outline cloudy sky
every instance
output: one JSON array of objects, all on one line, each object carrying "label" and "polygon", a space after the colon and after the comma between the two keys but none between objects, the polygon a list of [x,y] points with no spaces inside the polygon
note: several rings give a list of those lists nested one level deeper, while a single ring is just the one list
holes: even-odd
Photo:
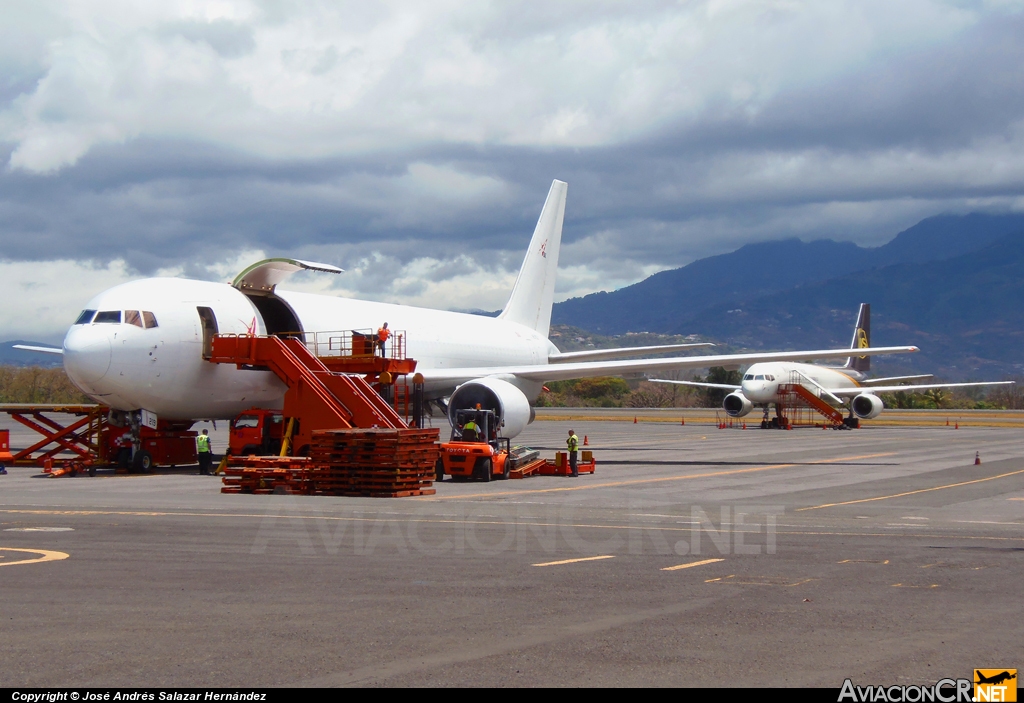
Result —
[{"label": "cloudy sky", "polygon": [[456,0],[310,3],[285,0],[12,1],[0,8],[0,287],[0,339],[58,340],[87,299],[108,286],[143,275],[184,275],[224,281],[258,257],[288,255],[332,263],[348,270],[340,276],[297,275],[293,287],[443,308],[502,307],[552,178],[569,182],[558,298],[621,287],[653,273],[754,241],[790,236],[843,239],[876,246],[923,217],[943,212],[1023,210],[1024,197],[1024,1],[794,0],[460,2]]}]

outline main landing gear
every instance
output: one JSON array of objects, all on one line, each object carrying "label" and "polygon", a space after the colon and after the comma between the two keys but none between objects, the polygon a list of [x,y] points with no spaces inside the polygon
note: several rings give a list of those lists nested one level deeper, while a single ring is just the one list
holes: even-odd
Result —
[{"label": "main landing gear", "polygon": [[789,427],[789,419],[781,414],[781,409],[776,405],[776,417],[769,419],[770,411],[770,406],[765,404],[763,416],[761,423],[761,429],[785,429]]}]

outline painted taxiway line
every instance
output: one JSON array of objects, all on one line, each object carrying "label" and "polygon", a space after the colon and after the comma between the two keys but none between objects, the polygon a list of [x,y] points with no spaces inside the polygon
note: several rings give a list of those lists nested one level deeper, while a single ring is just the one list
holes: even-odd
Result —
[{"label": "painted taxiway line", "polygon": [[677,565],[660,569],[663,571],[672,571],[690,568],[724,561],[724,558],[714,558]]},{"label": "painted taxiway line", "polygon": [[531,564],[535,567],[545,567],[584,562],[610,559],[615,557],[615,555],[602,555],[600,556],[596,556],[563,560],[543,563]]},{"label": "painted taxiway line", "polygon": [[514,495],[527,495],[556,492],[565,492],[640,485],[707,478],[731,476],[799,466],[812,466],[864,459],[892,456],[897,452],[886,452],[835,458],[803,463],[784,463],[739,469],[645,479],[624,480],[553,488],[531,489],[465,494],[456,494],[440,496],[436,495],[423,498],[424,503],[442,500],[500,497]]},{"label": "painted taxiway line", "polygon": [[[15,561],[0,561],[0,567],[5,566],[37,563],[63,560],[68,558],[69,554],[62,552],[50,550],[0,547],[0,552],[15,552],[41,555],[40,557],[27,559],[22,559]],[[3,559],[6,555],[0,554],[0,559]]]},{"label": "painted taxiway line", "polygon": [[929,492],[968,485],[984,482],[1024,473],[1024,469],[974,480],[961,482],[883,496],[840,502],[800,508],[796,508],[794,512],[798,512],[877,501]]}]

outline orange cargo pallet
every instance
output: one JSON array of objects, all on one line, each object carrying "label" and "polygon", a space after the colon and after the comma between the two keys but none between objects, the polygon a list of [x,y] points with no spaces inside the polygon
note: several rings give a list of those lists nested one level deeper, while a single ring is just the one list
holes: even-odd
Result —
[{"label": "orange cargo pallet", "polygon": [[[558,454],[555,461],[545,461],[545,465],[541,467],[539,471],[540,475],[551,476],[567,476],[571,475],[571,470],[567,458],[563,463],[558,460],[565,455]],[[596,471],[596,460],[591,459],[589,462],[577,461],[578,474],[594,474]]]},{"label": "orange cargo pallet", "polygon": [[548,461],[545,459],[537,459],[518,468],[510,470],[509,475],[509,479],[522,479],[534,475],[538,475],[542,467],[547,465]]},{"label": "orange cargo pallet", "polygon": [[344,493],[343,495],[351,497],[371,497],[375,498],[394,497],[409,497],[435,495],[436,489],[420,489],[418,490],[378,491],[357,491]]}]

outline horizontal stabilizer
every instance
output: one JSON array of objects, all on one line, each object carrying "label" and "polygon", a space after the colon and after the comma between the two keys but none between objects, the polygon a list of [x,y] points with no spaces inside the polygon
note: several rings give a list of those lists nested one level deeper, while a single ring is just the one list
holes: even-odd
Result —
[{"label": "horizontal stabilizer", "polygon": [[691,343],[689,344],[679,344],[594,350],[561,353],[548,358],[549,363],[562,363],[582,361],[594,361],[610,359],[618,359],[645,355],[649,355],[682,351],[689,349],[716,346],[711,343]]},{"label": "horizontal stabilizer", "polygon": [[60,348],[53,348],[36,346],[26,345],[13,345],[12,348],[28,351],[61,355],[63,354],[63,350]]}]

